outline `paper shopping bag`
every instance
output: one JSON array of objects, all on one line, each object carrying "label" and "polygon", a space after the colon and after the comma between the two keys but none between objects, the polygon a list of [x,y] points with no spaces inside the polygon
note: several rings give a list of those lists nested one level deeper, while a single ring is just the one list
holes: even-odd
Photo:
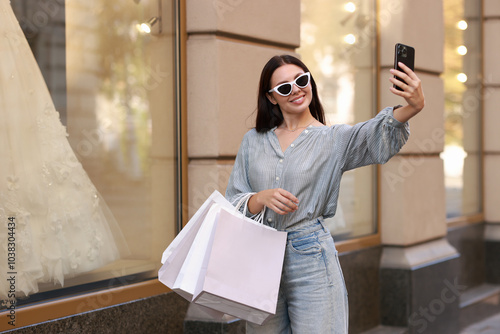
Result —
[{"label": "paper shopping bag", "polygon": [[262,324],[270,315],[275,314],[286,242],[286,232],[278,231],[253,221],[236,212],[222,208],[215,226],[211,249],[206,266],[202,271],[198,284],[194,293],[194,303],[255,323]]},{"label": "paper shopping bag", "polygon": [[176,281],[185,259],[196,236],[204,220],[212,205],[217,203],[224,207],[233,208],[233,206],[218,191],[214,191],[208,199],[203,204],[165,250],[163,253],[161,262],[163,264],[158,273],[158,280],[167,286],[167,287],[172,288]]},{"label": "paper shopping bag", "polygon": [[202,269],[206,266],[211,252],[213,239],[216,225],[218,221],[220,212],[222,207],[218,204],[212,204],[201,225],[186,256],[173,285],[169,286],[172,290],[191,302],[192,301],[196,286],[204,273]]}]

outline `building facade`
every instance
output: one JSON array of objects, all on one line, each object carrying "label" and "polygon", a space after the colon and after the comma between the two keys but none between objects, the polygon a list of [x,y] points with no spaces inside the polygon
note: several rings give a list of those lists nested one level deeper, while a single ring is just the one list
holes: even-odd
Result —
[{"label": "building facade", "polygon": [[[17,18],[33,17],[31,45],[52,43],[65,52],[65,73],[53,76],[55,104],[61,103],[61,119],[68,129],[70,143],[116,217],[134,256],[85,278],[69,278],[70,288],[59,294],[50,287],[41,287],[38,297],[19,304],[14,313],[16,326],[8,325],[9,308],[1,311],[0,329],[21,333],[86,332],[163,333],[244,333],[243,321],[209,321],[190,311],[188,303],[155,280],[162,251],[213,190],[224,191],[243,135],[253,126],[258,81],[262,67],[271,56],[284,53],[300,55],[307,63],[326,61],[325,50],[307,53],[322,41],[315,31],[324,27],[326,18],[315,19],[324,7],[333,13],[343,13],[330,32],[352,23],[359,47],[354,43],[344,60],[334,52],[329,64],[317,67],[325,77],[323,91],[349,77],[352,83],[346,87],[364,92],[352,98],[347,122],[366,120],[384,107],[403,103],[389,93],[389,69],[393,67],[394,45],[399,42],[416,47],[416,74],[421,78],[426,98],[426,108],[410,122],[411,137],[400,153],[385,164],[347,177],[343,202],[345,222],[332,222],[334,234],[349,295],[350,333],[363,333],[374,329],[413,333],[459,333],[466,325],[500,311],[500,148],[499,131],[500,69],[495,63],[500,50],[500,3],[493,0],[434,1],[385,0],[352,2],[354,11],[338,0],[328,5],[305,0],[136,1],[115,6],[105,3],[42,1],[31,16],[18,5]],[[452,38],[447,28],[450,10],[459,6],[461,11],[449,20],[460,17],[469,24],[457,45],[468,49],[459,66],[467,77],[457,94],[446,80],[454,60],[446,55],[447,44]],[[138,23],[151,17],[161,17],[149,36],[137,37],[118,25],[127,20]],[[446,160],[447,149],[452,146],[459,125],[461,160]],[[123,33],[96,40],[110,21]],[[53,54],[34,52],[38,61],[60,70],[60,63],[50,65]],[[458,179],[449,171],[459,163],[461,167]],[[452,110],[451,103],[459,104],[459,122]],[[337,76],[339,63],[351,69]],[[57,80],[64,83],[69,93],[64,95]],[[339,89],[332,105],[346,92]],[[351,18],[356,8],[365,14]],[[45,17],[57,23],[41,23]],[[80,287],[93,283],[91,290]],[[89,108],[104,113],[88,113]]]}]

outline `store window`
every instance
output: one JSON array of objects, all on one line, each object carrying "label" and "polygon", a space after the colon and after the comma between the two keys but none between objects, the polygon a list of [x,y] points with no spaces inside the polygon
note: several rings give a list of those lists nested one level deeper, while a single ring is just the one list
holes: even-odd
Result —
[{"label": "store window", "polygon": [[[376,4],[375,0],[347,1],[338,0],[330,1],[308,0],[301,3],[301,46],[297,51],[312,73],[318,86],[319,94],[324,107],[328,125],[340,123],[353,124],[371,119],[377,113],[376,88]],[[345,240],[377,233],[376,208],[376,166],[368,166],[344,173],[336,216],[326,221],[336,240]]]},{"label": "store window", "polygon": [[[21,87],[18,97],[11,98],[13,109],[8,111],[31,126],[28,132],[14,134],[20,129],[18,123],[6,124],[3,135],[16,140],[18,150],[11,149],[2,159],[11,163],[0,169],[3,183],[7,179],[7,186],[1,188],[0,217],[16,221],[15,279],[10,287],[14,286],[18,307],[78,293],[156,278],[163,250],[175,236],[178,224],[178,184],[176,72],[177,68],[176,28],[177,10],[174,0],[132,1],[82,0],[62,1],[39,1],[19,0],[12,2],[11,7],[19,24],[12,19],[7,27],[12,48],[0,51],[1,61],[13,61],[12,80]],[[25,37],[36,59],[36,63],[21,45]],[[1,283],[0,299],[6,300],[9,287]],[[2,241],[2,265],[7,260]],[[43,80],[36,80],[38,67],[43,75]],[[2,282],[9,271],[2,266]],[[20,25],[24,35],[16,32]]]},{"label": "store window", "polygon": [[481,11],[481,1],[445,0],[443,4],[444,8],[445,33],[444,60],[445,67],[443,75],[445,90],[445,147],[441,157],[444,161],[445,175],[447,217],[454,218],[473,215],[481,212],[481,114],[482,107],[481,46]]}]

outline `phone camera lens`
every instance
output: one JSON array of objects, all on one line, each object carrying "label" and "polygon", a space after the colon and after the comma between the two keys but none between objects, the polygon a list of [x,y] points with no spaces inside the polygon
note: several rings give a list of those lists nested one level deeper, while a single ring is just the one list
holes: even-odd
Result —
[{"label": "phone camera lens", "polygon": [[402,46],[399,51],[399,54],[403,57],[407,57],[407,48],[403,46]]}]

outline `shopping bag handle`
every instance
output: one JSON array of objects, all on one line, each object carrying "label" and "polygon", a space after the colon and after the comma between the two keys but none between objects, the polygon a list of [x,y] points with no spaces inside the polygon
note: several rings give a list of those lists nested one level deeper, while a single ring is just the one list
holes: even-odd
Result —
[{"label": "shopping bag handle", "polygon": [[[248,202],[251,197],[257,193],[253,192],[252,193],[248,193],[241,197],[236,206],[235,208],[238,213],[243,205],[243,215],[246,217]],[[257,215],[254,219],[256,221],[261,224],[263,224],[263,219],[266,207],[264,206],[262,210]]]}]

